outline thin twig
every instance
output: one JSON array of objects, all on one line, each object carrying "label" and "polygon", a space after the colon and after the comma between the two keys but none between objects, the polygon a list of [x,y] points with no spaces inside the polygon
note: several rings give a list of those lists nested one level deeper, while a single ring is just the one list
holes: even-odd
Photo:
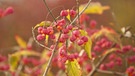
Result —
[{"label": "thin twig", "polygon": [[44,3],[47,9],[52,17],[56,23],[57,23],[57,22],[54,16],[51,11],[46,2],[46,0],[43,0]]},{"label": "thin twig", "polygon": [[78,15],[77,13],[78,16],[78,25],[80,25],[80,21],[79,10],[79,0],[76,0],[77,6]]},{"label": "thin twig", "polygon": [[[91,0],[89,0],[89,1],[86,5],[80,13],[79,11],[79,16],[85,11],[90,4],[91,2]],[[78,16],[76,16],[72,22],[69,24],[72,25],[78,18]]]},{"label": "thin twig", "polygon": [[124,76],[124,73],[116,72],[112,71],[108,71],[97,69],[97,72],[108,74],[113,74],[119,76],[117,75],[121,76]]},{"label": "thin twig", "polygon": [[23,67],[23,64],[21,60],[20,63],[18,67],[16,72],[16,76],[20,76],[19,75]]}]

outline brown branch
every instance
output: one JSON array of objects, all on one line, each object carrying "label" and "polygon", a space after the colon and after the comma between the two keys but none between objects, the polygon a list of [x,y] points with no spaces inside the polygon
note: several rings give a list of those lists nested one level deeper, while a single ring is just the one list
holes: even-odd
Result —
[{"label": "brown branch", "polygon": [[48,72],[50,66],[54,55],[58,44],[59,42],[59,40],[61,36],[62,32],[61,31],[56,42],[54,49],[53,48],[52,53],[50,58],[48,62],[44,73],[43,76],[46,76]]},{"label": "brown branch", "polygon": [[108,74],[113,74],[119,76],[124,76],[124,73],[116,72],[112,71],[108,71],[97,69],[97,72]]}]

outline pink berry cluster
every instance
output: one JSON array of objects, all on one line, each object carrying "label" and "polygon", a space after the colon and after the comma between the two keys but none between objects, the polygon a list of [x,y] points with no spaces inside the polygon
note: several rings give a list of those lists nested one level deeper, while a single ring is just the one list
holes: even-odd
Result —
[{"label": "pink berry cluster", "polygon": [[114,54],[110,54],[112,55],[109,55],[108,60],[112,60],[108,62],[108,61],[104,63],[101,64],[99,68],[99,69],[104,70],[112,69],[116,67],[114,66],[122,66],[122,62],[123,62],[121,57],[118,56]]},{"label": "pink berry cluster", "polygon": [[112,42],[110,41],[105,37],[101,38],[100,40],[96,41],[96,42],[93,48],[94,52],[98,54],[98,53],[102,53],[105,52],[106,49],[111,48],[112,44]]},{"label": "pink berry cluster", "polygon": [[47,34],[49,37],[49,38],[54,39],[55,39],[55,37],[53,27],[48,27],[46,28],[42,27],[38,27],[38,32],[37,39],[38,41],[45,40]]}]

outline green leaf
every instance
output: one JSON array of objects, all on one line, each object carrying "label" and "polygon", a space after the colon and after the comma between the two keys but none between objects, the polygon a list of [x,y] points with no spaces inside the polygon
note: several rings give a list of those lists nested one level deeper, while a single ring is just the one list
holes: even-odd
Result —
[{"label": "green leaf", "polygon": [[92,42],[90,38],[88,38],[88,42],[85,43],[84,48],[84,49],[87,54],[90,59],[91,57],[91,52],[92,46]]},{"label": "green leaf", "polygon": [[66,70],[67,76],[81,76],[82,74],[80,67],[77,61],[78,60],[70,61],[68,60],[66,63]]},{"label": "green leaf", "polygon": [[16,56],[11,56],[13,55],[9,56],[9,59],[10,71],[15,71],[18,65],[18,63],[20,59],[20,57]]}]

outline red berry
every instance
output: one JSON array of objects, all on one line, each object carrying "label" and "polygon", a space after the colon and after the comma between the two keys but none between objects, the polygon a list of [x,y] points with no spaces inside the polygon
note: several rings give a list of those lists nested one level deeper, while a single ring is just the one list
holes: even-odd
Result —
[{"label": "red berry", "polygon": [[95,45],[93,49],[95,49],[93,50],[99,52],[103,49],[102,48],[96,45],[96,47]]},{"label": "red berry", "polygon": [[68,25],[67,28],[68,30],[72,30],[73,26],[74,25]]},{"label": "red berry", "polygon": [[133,49],[134,53],[135,51],[135,46]]},{"label": "red berry", "polygon": [[63,34],[60,36],[64,39],[68,39],[69,38],[68,34]]},{"label": "red berry", "polygon": [[97,24],[98,23],[94,20],[91,20],[90,22],[90,26],[91,28],[95,28]]},{"label": "red berry", "polygon": [[70,54],[69,56],[68,54],[68,58],[70,61],[74,61],[75,57],[74,54]]},{"label": "red berry", "polygon": [[125,53],[131,50],[132,48],[132,46],[130,45],[126,45],[128,46],[124,46],[122,49],[123,52]]},{"label": "red berry", "polygon": [[101,64],[99,68],[102,70],[106,70],[107,69],[105,65],[106,64]]},{"label": "red berry", "polygon": [[86,65],[86,71],[89,72],[93,69],[92,68],[90,65]]},{"label": "red berry", "polygon": [[60,12],[60,16],[67,16],[68,15],[68,11],[67,10],[63,10]]},{"label": "red berry", "polygon": [[112,61],[106,64],[107,69],[108,68],[113,68],[114,66],[114,61]]},{"label": "red berry", "polygon": [[79,30],[74,30],[73,32],[73,36],[74,35],[77,37],[79,37],[80,33]]},{"label": "red berry", "polygon": [[54,33],[53,27],[47,27],[48,33],[50,35]]},{"label": "red berry", "polygon": [[40,41],[44,39],[45,37],[43,35],[39,34],[37,37],[37,40]]},{"label": "red berry", "polygon": [[38,32],[40,35],[43,30],[43,27],[38,27]]},{"label": "red berry", "polygon": [[82,40],[78,40],[77,43],[79,46],[83,45],[84,43],[84,41]]},{"label": "red berry", "polygon": [[2,65],[4,66],[0,66],[0,70],[5,71],[9,70],[10,66],[9,68],[9,65]]},{"label": "red berry", "polygon": [[63,50],[59,50],[59,55],[62,57],[66,57],[67,55],[67,54],[66,50],[62,49]]},{"label": "red berry", "polygon": [[49,34],[49,30],[45,29],[42,30],[44,34]]},{"label": "red berry", "polygon": [[64,29],[61,31],[65,34],[69,33],[69,29]]},{"label": "red berry", "polygon": [[89,39],[85,36],[82,36],[81,39],[82,40],[85,42],[89,41],[87,40]]},{"label": "red berry", "polygon": [[72,35],[70,38],[70,41],[73,42],[77,39],[76,36]]},{"label": "red berry", "polygon": [[69,12],[70,16],[74,17],[76,15],[76,11],[74,10],[70,10]]},{"label": "red berry", "polygon": [[55,39],[57,37],[53,34],[48,36],[52,39]]},{"label": "red berry", "polygon": [[131,67],[127,68],[126,72],[131,74],[131,73],[135,72],[135,67],[133,66],[129,66]]}]

